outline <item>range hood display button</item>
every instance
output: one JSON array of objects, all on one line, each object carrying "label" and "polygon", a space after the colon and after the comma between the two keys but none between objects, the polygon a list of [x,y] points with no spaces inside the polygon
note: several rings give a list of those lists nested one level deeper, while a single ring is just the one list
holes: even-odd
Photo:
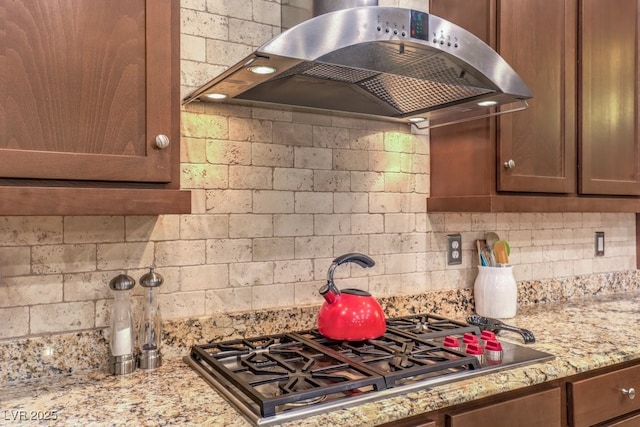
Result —
[{"label": "range hood display button", "polygon": [[419,11],[411,10],[410,27],[410,32],[412,37],[418,39],[425,40],[429,40],[429,35],[428,14]]}]

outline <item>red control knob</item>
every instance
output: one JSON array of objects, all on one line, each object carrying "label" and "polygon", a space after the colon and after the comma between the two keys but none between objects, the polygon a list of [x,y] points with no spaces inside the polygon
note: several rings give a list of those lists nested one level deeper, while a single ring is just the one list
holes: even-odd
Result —
[{"label": "red control knob", "polygon": [[497,341],[495,333],[487,330],[483,330],[481,333],[480,340],[483,341]]},{"label": "red control knob", "polygon": [[472,343],[467,345],[466,349],[466,353],[470,355],[475,356],[481,364],[483,363],[484,355],[483,356],[484,351],[481,345],[480,345],[476,343]]},{"label": "red control knob", "polygon": [[485,354],[485,358],[488,364],[492,365],[496,365],[502,363],[503,355],[503,349],[501,343],[496,340],[486,341],[485,350],[486,350]]},{"label": "red control knob", "polygon": [[444,339],[444,344],[443,342],[444,347],[449,348],[456,350],[460,350],[460,344],[459,339],[453,336],[446,336]]},{"label": "red control knob", "polygon": [[477,344],[478,342],[478,340],[477,336],[471,333],[465,333],[463,336],[463,343],[468,345],[469,344]]},{"label": "red control knob", "polygon": [[502,351],[502,347],[501,343],[495,340],[490,340],[492,341],[487,341],[485,348],[488,351]]},{"label": "red control knob", "polygon": [[468,344],[466,350],[467,353],[473,355],[480,355],[484,353],[483,347],[478,344]]}]

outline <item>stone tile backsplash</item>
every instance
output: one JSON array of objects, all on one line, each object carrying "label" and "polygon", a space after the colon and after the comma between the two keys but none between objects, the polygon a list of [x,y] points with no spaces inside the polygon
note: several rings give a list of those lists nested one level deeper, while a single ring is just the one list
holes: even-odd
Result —
[{"label": "stone tile backsplash", "polygon": [[[0,217],[0,340],[11,340],[81,331],[94,334],[107,327],[112,298],[107,282],[122,271],[138,280],[150,265],[166,278],[161,290],[162,315],[169,320],[321,304],[318,292],[333,258],[347,252],[364,252],[376,259],[376,267],[366,270],[353,266],[341,267],[336,274],[339,286],[363,288],[382,298],[438,291],[469,292],[476,274],[473,240],[492,230],[510,242],[517,281],[527,283],[635,270],[635,216],[631,214],[596,213],[538,213],[516,214],[426,213],[429,190],[429,134],[412,132],[408,127],[383,122],[285,111],[214,104],[190,104],[181,110],[181,187],[193,190],[191,215],[74,217]],[[183,95],[251,52],[279,30],[279,1],[255,0],[182,0],[182,89]],[[445,235],[460,232],[463,239],[463,265],[446,266]],[[594,257],[594,231],[606,232],[606,256]],[[138,310],[142,293],[138,285],[134,290],[134,307]],[[420,9],[416,2],[381,2]]]},{"label": "stone tile backsplash", "polygon": [[[106,331],[102,328],[84,331],[28,338],[20,338],[9,341],[0,341],[0,352],[2,363],[0,367],[0,386],[32,379],[56,376],[90,370],[107,370],[109,350]],[[172,320],[166,320],[163,324],[162,351],[164,360],[182,357],[188,354],[192,345],[227,340],[305,330],[315,327],[319,305],[306,305],[277,309],[215,314],[207,317],[188,317]],[[630,298],[637,294],[640,273],[636,271],[596,274],[571,278],[519,282],[518,287],[518,299],[520,307],[535,304],[555,302],[587,296],[626,295]],[[430,313],[463,321],[472,312],[474,303],[473,295],[470,289],[444,290],[408,295],[378,298],[385,313],[389,318],[419,313]]]}]

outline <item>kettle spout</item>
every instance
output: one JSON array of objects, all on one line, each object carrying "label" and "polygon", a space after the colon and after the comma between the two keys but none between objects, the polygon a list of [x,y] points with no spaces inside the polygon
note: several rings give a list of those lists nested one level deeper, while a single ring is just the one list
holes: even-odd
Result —
[{"label": "kettle spout", "polygon": [[330,304],[334,303],[338,298],[341,292],[337,288],[333,282],[327,282],[327,284],[320,288],[319,292],[324,298],[327,303]]}]

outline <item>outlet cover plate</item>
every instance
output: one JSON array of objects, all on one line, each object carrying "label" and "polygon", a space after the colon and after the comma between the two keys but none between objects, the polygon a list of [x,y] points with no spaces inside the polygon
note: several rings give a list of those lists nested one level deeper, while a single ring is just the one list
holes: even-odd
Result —
[{"label": "outlet cover plate", "polygon": [[461,236],[458,232],[458,234],[453,234],[447,235],[447,265],[457,265],[462,264],[462,249],[461,245],[462,243]]}]

